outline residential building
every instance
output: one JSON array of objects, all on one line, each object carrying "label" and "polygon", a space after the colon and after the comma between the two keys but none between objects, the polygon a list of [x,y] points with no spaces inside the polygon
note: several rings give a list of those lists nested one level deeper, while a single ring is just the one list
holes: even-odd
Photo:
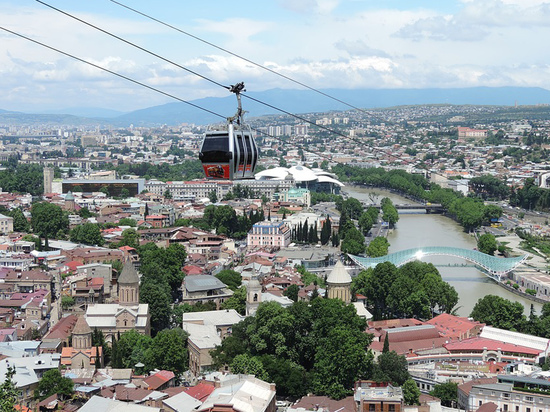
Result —
[{"label": "residential building", "polygon": [[361,412],[401,412],[404,408],[404,402],[402,390],[400,387],[393,387],[392,385],[385,383],[378,383],[371,381],[360,381],[356,383],[354,390],[354,398],[356,405],[356,411]]},{"label": "residential building", "polygon": [[222,282],[214,276],[208,275],[193,275],[184,277],[182,285],[182,303],[194,304],[199,303],[214,302],[218,308],[227,299],[233,295],[233,292]]},{"label": "residential building", "polygon": [[255,223],[252,228],[247,237],[247,247],[264,246],[275,247],[279,248],[286,247],[291,243],[291,229],[283,222],[278,222],[264,221]]},{"label": "residential building", "polygon": [[0,232],[4,234],[7,234],[13,232],[13,219],[12,217],[1,214],[0,215]]},{"label": "residential building", "polygon": [[189,359],[189,367],[191,372],[194,376],[198,376],[206,369],[212,365],[212,359],[210,353],[216,346],[220,345],[223,339],[231,334],[233,325],[239,322],[245,318],[238,314],[234,309],[223,311],[215,311],[183,313],[183,329],[189,333],[188,343]]},{"label": "residential building", "polygon": [[550,395],[548,391],[550,388],[550,382],[546,379],[540,379],[521,376],[509,375],[502,375],[497,377],[497,383],[480,383],[472,385],[466,398],[465,394],[465,390],[469,387],[465,385],[459,385],[459,397],[458,408],[464,409],[468,412],[477,410],[481,406],[491,402],[497,405],[499,411],[506,412],[547,412],[550,408]]},{"label": "residential building", "polygon": [[244,410],[248,412],[275,412],[277,409],[275,403],[275,398],[276,390],[275,385],[265,382],[250,375],[236,375],[232,378],[215,382],[216,388],[197,410],[197,412],[239,412]]}]

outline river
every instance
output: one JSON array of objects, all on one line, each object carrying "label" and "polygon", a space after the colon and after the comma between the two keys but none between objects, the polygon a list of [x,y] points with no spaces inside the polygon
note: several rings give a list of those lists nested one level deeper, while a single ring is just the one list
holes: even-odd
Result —
[{"label": "river", "polygon": [[[390,244],[390,253],[412,248],[432,246],[444,246],[471,249],[476,248],[476,241],[472,236],[464,232],[461,226],[451,219],[438,214],[400,214],[395,230],[388,235],[388,240]],[[468,316],[478,300],[486,295],[491,294],[522,303],[525,308],[525,315],[529,314],[531,304],[533,303],[536,311],[540,312],[541,305],[510,292],[497,284],[474,267],[447,267],[439,265],[458,264],[470,264],[462,259],[445,256],[427,256],[421,260],[435,264],[443,279],[453,286],[459,294],[459,300],[456,313],[462,316]],[[386,190],[347,186],[344,190],[350,197],[354,197],[361,201],[371,202],[374,197],[378,203],[382,197],[389,197],[394,204],[415,204],[411,201]]]}]

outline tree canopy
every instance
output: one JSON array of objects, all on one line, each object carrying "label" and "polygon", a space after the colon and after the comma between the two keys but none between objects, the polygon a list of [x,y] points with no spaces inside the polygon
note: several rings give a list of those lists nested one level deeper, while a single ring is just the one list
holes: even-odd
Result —
[{"label": "tree canopy", "polygon": [[63,397],[70,397],[74,392],[74,385],[72,379],[63,377],[58,369],[52,369],[45,372],[39,382],[34,394],[35,398],[41,401],[54,394]]},{"label": "tree canopy", "polygon": [[436,308],[440,311],[450,313],[458,301],[458,294],[454,288],[442,280],[437,268],[429,263],[416,261],[410,262],[399,268],[388,262],[379,263],[375,268],[370,268],[361,272],[353,279],[352,286],[353,293],[360,293],[367,297],[372,311],[376,319],[384,317],[406,317],[431,318]]},{"label": "tree canopy", "polygon": [[[317,394],[340,398],[349,394],[355,380],[372,376],[372,357],[367,350],[372,337],[364,333],[365,321],[357,316],[354,307],[338,300],[315,298],[310,303],[298,302],[288,308],[284,308],[273,302],[261,303],[255,315],[234,326],[232,335],[223,340],[221,346],[211,352],[216,366],[231,365],[237,356],[246,354],[248,356],[238,358],[238,365],[247,365],[252,357],[261,362],[269,380],[275,382],[283,395],[301,396],[311,389]],[[288,376],[294,381],[303,383],[292,388],[287,381]]]},{"label": "tree canopy", "polygon": [[32,205],[31,210],[31,225],[35,234],[50,239],[57,237],[58,233],[62,232],[63,233],[67,231],[69,226],[68,215],[58,206],[54,204],[46,202],[37,202]]}]

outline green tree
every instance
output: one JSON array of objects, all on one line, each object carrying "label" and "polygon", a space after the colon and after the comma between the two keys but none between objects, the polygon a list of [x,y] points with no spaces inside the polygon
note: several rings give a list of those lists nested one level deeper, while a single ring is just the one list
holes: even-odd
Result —
[{"label": "green tree", "polygon": [[242,286],[237,289],[233,295],[222,303],[222,309],[232,309],[236,310],[239,314],[244,315],[246,311],[246,286]]},{"label": "green tree", "polygon": [[69,224],[68,217],[59,206],[45,202],[39,202],[33,204],[31,208],[31,225],[34,233],[41,237],[46,239],[46,244],[48,239],[56,237],[59,232],[67,232]]},{"label": "green tree", "polygon": [[128,189],[124,187],[123,187],[120,192],[120,196],[118,196],[122,199],[125,199],[129,197],[130,197],[130,193]]},{"label": "green tree", "polygon": [[387,332],[386,332],[384,341],[383,350],[382,352],[385,353],[390,351],[389,340],[389,336]]},{"label": "green tree", "polygon": [[135,330],[130,330],[120,335],[120,339],[112,344],[112,350],[111,366],[114,368],[133,368],[138,363],[145,363],[145,353],[152,343],[152,338],[146,335],[141,334]]},{"label": "green tree", "polygon": [[98,224],[92,223],[86,223],[76,226],[71,232],[70,237],[71,241],[77,243],[81,243],[89,245],[95,245],[102,246],[105,242]]},{"label": "green tree", "polygon": [[478,300],[470,315],[475,320],[492,326],[498,328],[515,331],[519,331],[523,330],[526,320],[523,305],[519,302],[514,302],[495,295],[488,295]]},{"label": "green tree", "polygon": [[28,232],[30,229],[30,224],[20,208],[16,208],[12,210],[7,214],[13,218],[13,230],[16,232]]},{"label": "green tree", "polygon": [[373,221],[370,213],[369,213],[365,211],[360,217],[358,223],[364,235],[366,235],[369,233],[373,226]]},{"label": "green tree", "polygon": [[289,286],[288,286],[286,290],[283,293],[283,295],[287,297],[293,301],[296,302],[298,301],[298,297],[299,289],[298,285],[294,284],[293,284]]},{"label": "green tree", "polygon": [[151,370],[155,369],[168,370],[172,371],[178,378],[188,367],[188,363],[187,344],[188,334],[180,328],[162,330],[155,336],[145,354],[145,360],[146,370]]},{"label": "green tree", "polygon": [[454,382],[449,382],[445,383],[434,385],[434,389],[429,394],[440,399],[443,406],[450,407],[455,407],[458,400],[458,384]]},{"label": "green tree", "polygon": [[216,192],[217,191],[211,191],[208,196],[211,203],[216,203],[218,202],[218,198]]},{"label": "green tree", "polygon": [[136,227],[137,225],[137,223],[135,219],[129,218],[121,218],[118,223],[119,226],[127,226]]},{"label": "green tree", "polygon": [[313,388],[315,393],[329,396],[334,399],[340,399],[350,394],[350,390],[357,380],[369,377],[372,365],[372,354],[366,350],[371,341],[371,337],[359,331],[341,327],[337,327],[330,330],[327,336],[317,350],[313,370]]},{"label": "green tree", "polygon": [[69,398],[74,392],[74,385],[71,379],[63,377],[58,369],[52,369],[45,372],[39,382],[34,394],[35,398],[41,401],[50,396],[56,394],[62,398]]},{"label": "green tree", "polygon": [[228,286],[231,290],[235,291],[240,287],[242,282],[242,278],[241,274],[235,271],[228,269],[226,269],[219,272],[216,276],[219,280]]},{"label": "green tree", "polygon": [[247,354],[240,354],[235,357],[232,362],[230,367],[232,373],[237,374],[251,374],[256,376],[256,378],[263,380],[267,380],[268,376],[261,361],[256,357],[252,357]]},{"label": "green tree", "polygon": [[399,355],[394,351],[379,354],[374,370],[374,380],[381,382],[390,382],[395,385],[400,386],[404,384],[410,377],[405,356]]},{"label": "green tree", "polygon": [[383,198],[381,202],[381,207],[383,214],[382,219],[390,225],[390,227],[394,227],[397,222],[399,218],[397,210],[389,198]]},{"label": "green tree", "polygon": [[152,334],[155,334],[170,326],[171,305],[172,301],[170,294],[170,289],[166,283],[159,283],[152,281],[146,281],[140,285],[140,302],[148,304],[151,317],[151,324]]},{"label": "green tree", "polygon": [[420,395],[420,391],[418,387],[413,379],[408,379],[403,383],[402,388],[403,396],[405,405],[420,405],[419,399]]},{"label": "green tree", "polygon": [[479,237],[477,243],[477,247],[480,252],[493,256],[495,251],[498,249],[498,245],[496,239],[494,235],[489,233],[485,233]]},{"label": "green tree", "polygon": [[75,302],[74,298],[68,295],[63,295],[61,298],[61,305],[63,310],[67,310],[71,307],[74,306]]},{"label": "green tree", "polygon": [[78,215],[83,219],[85,219],[89,218],[93,216],[89,209],[87,207],[83,207],[78,211]]},{"label": "green tree", "polygon": [[125,229],[122,233],[122,239],[114,245],[118,248],[125,246],[128,246],[133,248],[138,249],[140,245],[139,243],[140,237],[139,233],[134,229]]},{"label": "green tree", "polygon": [[389,243],[386,238],[382,236],[378,236],[373,239],[369,244],[366,251],[368,256],[373,257],[379,257],[384,256],[388,254],[389,247]]},{"label": "green tree", "polygon": [[364,237],[361,232],[352,225],[345,233],[344,237],[342,241],[341,248],[342,253],[346,253],[356,255],[362,254],[365,250],[365,241]]},{"label": "green tree", "polygon": [[17,389],[12,377],[15,375],[15,367],[8,367],[5,377],[4,381],[0,385],[0,411],[5,412],[15,412],[16,410],[14,407],[21,392]]}]

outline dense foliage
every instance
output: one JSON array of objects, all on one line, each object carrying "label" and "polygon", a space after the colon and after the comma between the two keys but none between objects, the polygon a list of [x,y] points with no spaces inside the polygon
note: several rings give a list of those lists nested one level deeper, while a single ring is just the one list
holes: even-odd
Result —
[{"label": "dense foliage", "polygon": [[510,205],[517,206],[530,210],[541,210],[546,211],[550,210],[550,189],[539,188],[533,178],[527,178],[522,188],[516,190],[512,190],[510,197]]},{"label": "dense foliage", "polygon": [[35,398],[41,401],[50,396],[56,394],[62,398],[71,396],[74,392],[74,385],[72,379],[63,377],[58,369],[52,369],[45,372],[39,382],[34,394]]},{"label": "dense foliage", "polygon": [[4,381],[0,385],[0,411],[5,412],[3,411],[10,412],[15,411],[14,407],[17,401],[20,391],[17,389],[12,377],[15,375],[15,367],[8,367],[6,373],[4,377]]},{"label": "dense foliage", "polygon": [[43,170],[42,166],[34,164],[15,164],[18,162],[9,162],[7,165],[7,169],[0,171],[0,186],[5,192],[28,193],[34,196],[43,195]]},{"label": "dense foliage", "polygon": [[103,246],[104,242],[104,239],[98,224],[92,223],[84,223],[73,228],[70,233],[70,241],[77,243],[82,243],[88,245],[92,245]]},{"label": "dense foliage", "polygon": [[477,245],[478,250],[481,252],[492,256],[497,249],[498,249],[498,245],[496,239],[494,235],[489,233],[485,233],[478,238]]},{"label": "dense foliage", "polygon": [[367,349],[371,342],[371,336],[364,333],[366,322],[357,315],[353,306],[345,304],[340,300],[315,298],[310,303],[298,302],[288,308],[284,308],[273,302],[264,303],[259,306],[256,316],[248,318],[233,327],[233,333],[223,341],[221,346],[211,352],[216,366],[230,365],[240,372],[248,373],[258,371],[270,381],[277,383],[278,393],[284,395],[299,396],[311,391],[320,395],[326,395],[339,399],[349,394],[354,382],[358,379],[372,377],[372,358]]},{"label": "dense foliage", "polygon": [[399,268],[388,262],[380,263],[374,268],[370,268],[359,273],[357,277],[353,279],[352,288],[353,293],[359,293],[366,296],[371,305],[369,309],[371,310],[375,319],[388,318],[398,318],[413,317],[425,319],[431,318],[435,310],[450,313],[458,301],[458,295],[455,289],[447,283],[443,281],[438,271],[432,264],[416,261],[412,261]]},{"label": "dense foliage", "polygon": [[505,182],[491,175],[482,175],[484,176],[475,177],[470,180],[469,185],[470,188],[473,192],[484,200],[500,200],[507,199],[510,194],[510,189]]},{"label": "dense foliage", "polygon": [[59,206],[45,202],[39,202],[33,204],[31,208],[31,225],[34,233],[43,238],[49,239],[63,237],[68,230],[69,225],[68,216]]},{"label": "dense foliage", "polygon": [[440,399],[442,406],[451,407],[456,406],[456,402],[458,402],[458,387],[457,383],[453,382],[449,382],[445,383],[434,385],[434,389],[429,394]]},{"label": "dense foliage", "polygon": [[155,369],[164,370],[169,370],[175,373],[177,377],[183,373],[188,367],[187,342],[188,334],[179,328],[174,328],[161,331],[153,338],[140,334],[134,330],[127,331],[120,336],[120,339],[114,341],[112,347],[112,368],[133,368],[140,362],[144,364],[143,371],[148,372]]},{"label": "dense foliage", "polygon": [[140,302],[149,304],[149,308],[151,316],[151,325],[153,335],[170,326],[170,322],[172,309],[171,304],[179,297],[181,284],[183,280],[184,276],[181,270],[186,258],[186,252],[184,246],[177,244],[172,244],[167,248],[159,248],[154,243],[150,243],[138,248],[139,252],[141,264],[140,270],[142,274],[140,288]]}]

